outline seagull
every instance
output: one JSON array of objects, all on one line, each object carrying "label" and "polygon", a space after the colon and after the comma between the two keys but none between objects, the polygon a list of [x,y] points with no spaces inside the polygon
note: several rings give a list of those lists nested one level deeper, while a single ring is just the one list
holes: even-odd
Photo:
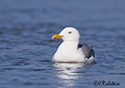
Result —
[{"label": "seagull", "polygon": [[89,64],[95,61],[96,60],[95,56],[94,51],[88,44],[84,43],[79,43],[80,35],[78,30],[72,27],[67,27],[65,28],[58,34],[53,35],[52,39],[59,39],[59,38],[63,40],[63,41],[58,48],[52,59],[53,62],[58,63],[84,63]]}]

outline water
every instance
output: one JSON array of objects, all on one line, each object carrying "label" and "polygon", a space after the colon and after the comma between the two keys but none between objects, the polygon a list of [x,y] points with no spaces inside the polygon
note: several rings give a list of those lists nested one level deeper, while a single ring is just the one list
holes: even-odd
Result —
[{"label": "water", "polygon": [[[115,0],[105,1],[96,0],[92,1],[86,0],[87,1],[81,0],[61,0],[63,1],[55,0],[52,1],[48,0],[36,0],[38,1],[30,0],[0,0],[0,88],[60,88],[104,88],[124,88],[125,84],[124,79],[125,81],[125,11],[124,0]],[[56,50],[58,46],[62,41],[60,40],[51,40],[51,37],[55,34],[59,33],[65,26],[72,26],[79,29],[81,36],[80,40],[87,43],[93,47],[96,53],[96,57],[97,59],[96,64],[87,65],[75,63],[64,63],[60,64],[52,63],[51,59]],[[110,86],[98,85],[96,86],[92,84],[95,80],[100,81],[106,80],[106,82],[111,81],[116,82],[121,84],[119,85],[114,85]]]}]

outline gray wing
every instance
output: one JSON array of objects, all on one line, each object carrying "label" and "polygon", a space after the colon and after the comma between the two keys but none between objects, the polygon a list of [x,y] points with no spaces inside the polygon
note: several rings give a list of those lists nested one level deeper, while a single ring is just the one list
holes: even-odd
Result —
[{"label": "gray wing", "polygon": [[88,58],[92,56],[95,57],[94,51],[90,46],[89,48],[88,44],[84,43],[81,44],[80,45],[79,43],[78,48],[81,48],[83,53],[84,53],[85,57]]}]

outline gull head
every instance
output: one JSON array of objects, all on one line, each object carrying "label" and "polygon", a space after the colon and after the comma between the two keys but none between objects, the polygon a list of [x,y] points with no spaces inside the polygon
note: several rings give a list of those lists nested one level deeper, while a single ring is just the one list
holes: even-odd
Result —
[{"label": "gull head", "polygon": [[55,34],[52,38],[52,39],[56,39],[60,38],[64,41],[79,41],[80,35],[77,29],[76,29],[72,27],[67,27],[63,29],[59,34]]}]

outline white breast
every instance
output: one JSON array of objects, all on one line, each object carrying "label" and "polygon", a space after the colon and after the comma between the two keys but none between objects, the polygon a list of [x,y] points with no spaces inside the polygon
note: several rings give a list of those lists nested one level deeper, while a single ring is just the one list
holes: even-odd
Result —
[{"label": "white breast", "polygon": [[79,52],[77,49],[78,41],[76,42],[63,42],[59,47],[53,58],[53,61],[56,62],[83,62],[84,58],[84,55],[80,53]]}]

